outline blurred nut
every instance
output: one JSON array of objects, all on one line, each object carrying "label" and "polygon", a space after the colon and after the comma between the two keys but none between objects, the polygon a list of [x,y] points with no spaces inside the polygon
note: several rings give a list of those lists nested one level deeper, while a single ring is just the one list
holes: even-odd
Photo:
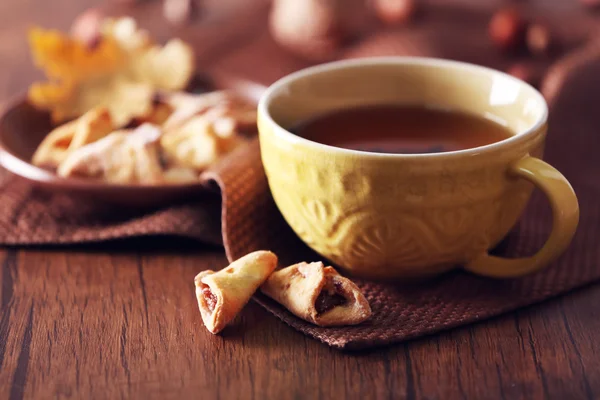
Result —
[{"label": "blurred nut", "polygon": [[538,23],[533,23],[527,28],[526,37],[526,44],[529,51],[534,55],[539,56],[548,55],[551,49],[552,41],[551,34],[549,28],[542,24]]},{"label": "blurred nut", "polygon": [[163,14],[165,19],[170,23],[176,25],[184,24],[189,21],[194,17],[197,10],[194,0],[163,0]]},{"label": "blurred nut", "polygon": [[494,44],[502,51],[512,51],[518,49],[522,45],[525,23],[519,12],[514,8],[506,8],[498,11],[491,18],[488,29],[489,29],[489,35]]},{"label": "blurred nut", "polygon": [[393,24],[405,23],[411,20],[415,14],[417,9],[417,5],[416,0],[374,0],[374,8],[377,15],[384,23]]},{"label": "blurred nut", "polygon": [[506,72],[516,78],[526,82],[535,87],[538,88],[543,78],[545,73],[545,69],[543,66],[536,63],[528,62],[519,62],[512,65]]},{"label": "blurred nut", "polygon": [[369,27],[375,18],[372,14],[368,12],[365,0],[274,0],[269,19],[269,29],[272,37],[280,46],[297,55],[311,61],[326,61],[335,58],[338,51],[347,40],[358,36]]},{"label": "blurred nut", "polygon": [[92,8],[79,15],[73,22],[70,31],[72,37],[84,43],[87,47],[92,48],[96,47],[100,43],[101,37],[101,28],[102,22],[105,17],[104,13],[101,10]]},{"label": "blurred nut", "polygon": [[269,20],[270,30],[272,36],[277,43],[288,50],[302,57],[315,61],[322,61],[332,58],[343,40],[340,14],[338,12],[339,0],[326,2],[318,0],[274,0]]}]

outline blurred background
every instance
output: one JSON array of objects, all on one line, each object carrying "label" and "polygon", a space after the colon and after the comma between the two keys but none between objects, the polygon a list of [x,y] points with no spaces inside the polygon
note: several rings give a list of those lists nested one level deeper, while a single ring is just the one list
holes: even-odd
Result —
[{"label": "blurred background", "polygon": [[26,39],[27,28],[34,25],[65,30],[87,25],[99,12],[105,15],[131,15],[160,41],[177,36],[192,43],[195,48],[198,68],[205,71],[217,70],[235,74],[267,84],[281,76],[305,66],[335,59],[385,55],[410,55],[440,57],[471,62],[504,70],[537,86],[542,85],[548,71],[557,61],[599,37],[598,30],[600,25],[599,0],[273,0],[3,0],[0,5],[0,92],[7,95],[24,90],[32,80],[41,76],[35,71],[30,59]]}]

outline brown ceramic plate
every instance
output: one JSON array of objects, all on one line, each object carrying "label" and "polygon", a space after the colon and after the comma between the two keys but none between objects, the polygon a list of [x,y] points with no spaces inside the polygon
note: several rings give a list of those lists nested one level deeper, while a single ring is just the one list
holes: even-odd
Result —
[{"label": "brown ceramic plate", "polygon": [[[25,96],[20,96],[7,105],[0,116],[0,165],[16,175],[29,181],[37,188],[48,191],[65,193],[98,201],[131,206],[148,206],[180,199],[208,189],[201,181],[183,184],[168,184],[152,185],[132,184],[128,185],[110,184],[90,179],[76,178],[63,178],[50,171],[37,167],[31,163],[31,159],[39,144],[52,128],[48,113],[36,109],[28,103]],[[260,85],[230,76],[212,74],[208,76],[198,75],[193,84],[193,92],[202,92],[223,89],[234,90],[250,101],[256,103],[264,88]]]}]

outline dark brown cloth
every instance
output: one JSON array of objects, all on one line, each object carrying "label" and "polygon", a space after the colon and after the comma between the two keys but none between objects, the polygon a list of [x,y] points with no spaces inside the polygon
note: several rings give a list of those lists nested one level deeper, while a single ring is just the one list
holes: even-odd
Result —
[{"label": "dark brown cloth", "polygon": [[212,244],[222,244],[219,215],[221,202],[219,194],[208,192],[200,194],[191,202],[175,204],[167,208],[148,210],[135,210],[131,208],[115,207],[107,204],[91,203],[87,200],[65,195],[53,194],[35,188],[25,181],[0,168],[0,245],[63,245],[79,243],[90,243],[141,236],[164,235],[176,235],[190,237]]},{"label": "dark brown cloth", "polygon": [[[292,327],[333,347],[349,349],[364,348],[398,342],[481,320],[544,300],[600,279],[600,164],[598,154],[600,147],[600,56],[593,58],[576,55],[563,62],[573,69],[551,88],[558,93],[553,98],[545,159],[565,174],[572,184],[579,198],[581,213],[579,229],[570,248],[563,256],[541,272],[523,278],[504,280],[493,280],[458,271],[449,273],[430,281],[399,285],[357,281],[373,308],[373,317],[363,325],[340,328],[320,328],[298,319],[277,304],[261,295],[254,297],[257,302]],[[110,239],[159,234],[184,236],[211,243],[219,242],[219,197],[210,191],[192,201],[149,212],[97,207],[61,195],[51,195],[35,190],[22,180],[4,173],[0,177],[0,243],[9,245],[62,244],[103,241]],[[258,144],[254,143],[238,150],[205,175],[206,179],[217,184],[222,194],[221,222],[223,243],[229,260],[234,260],[249,252],[260,249],[269,249],[279,254],[282,264],[319,259],[295,235],[283,220],[270,195],[260,160]],[[507,257],[531,254],[541,247],[549,232],[552,224],[546,200],[536,193],[519,224],[495,252]]]}]

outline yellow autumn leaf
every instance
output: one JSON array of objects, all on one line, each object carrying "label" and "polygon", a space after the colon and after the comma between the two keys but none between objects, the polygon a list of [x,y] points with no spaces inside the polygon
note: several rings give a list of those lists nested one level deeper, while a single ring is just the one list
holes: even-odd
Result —
[{"label": "yellow autumn leaf", "polygon": [[112,72],[124,66],[125,57],[116,40],[109,38],[103,39],[95,48],[89,48],[84,44],[55,30],[46,30],[36,27],[29,30],[29,43],[35,65],[43,71],[50,80],[61,80],[79,81]]},{"label": "yellow autumn leaf", "polygon": [[38,28],[30,29],[29,39],[34,62],[47,76],[48,82],[32,84],[29,91],[29,101],[36,107],[50,112],[53,121],[57,123],[80,116],[94,107],[107,107],[116,126],[126,125],[134,118],[147,116],[152,111],[152,98],[156,90],[180,90],[186,87],[194,72],[193,52],[190,46],[175,38],[163,47],[153,44],[147,32],[138,28],[134,20],[129,18],[103,20],[100,40],[97,46],[90,48],[78,41],[60,32]]}]

